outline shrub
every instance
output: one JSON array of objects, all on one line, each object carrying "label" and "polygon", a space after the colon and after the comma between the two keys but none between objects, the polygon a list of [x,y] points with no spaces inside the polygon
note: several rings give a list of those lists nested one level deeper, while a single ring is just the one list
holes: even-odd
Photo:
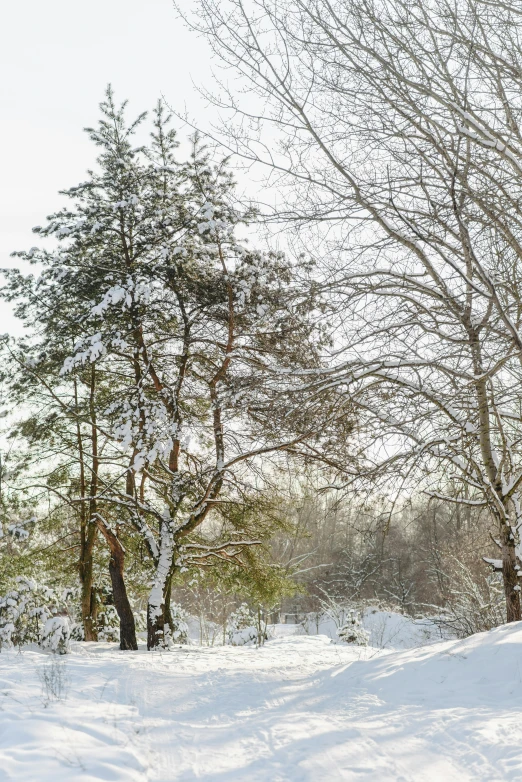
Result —
[{"label": "shrub", "polygon": [[339,627],[337,631],[339,639],[345,643],[360,646],[367,646],[368,644],[370,633],[363,628],[359,612],[355,609],[349,609],[348,614],[343,624]]},{"label": "shrub", "polygon": [[256,619],[254,615],[250,610],[246,603],[242,603],[229,617],[228,628],[227,632],[229,643],[235,646],[239,646],[257,642],[258,636],[258,630],[256,626]]},{"label": "shrub", "polygon": [[455,569],[452,581],[452,587],[446,597],[446,604],[434,621],[441,626],[444,630],[449,631],[458,638],[463,638],[475,633],[487,631],[506,622],[504,593],[501,575],[497,573],[490,573],[485,576],[476,577],[466,565],[455,560]]},{"label": "shrub", "polygon": [[171,606],[171,621],[172,626],[167,626],[166,633],[166,640],[178,644],[186,644],[188,641],[188,624],[187,622],[188,616],[178,603],[173,603]]},{"label": "shrub", "polygon": [[71,627],[68,618],[64,616],[58,615],[48,618],[45,624],[41,636],[41,646],[55,653],[62,654],[66,654],[69,649],[69,645],[71,634]]},{"label": "shrub", "polygon": [[57,591],[26,577],[17,577],[16,587],[0,597],[0,647],[20,646],[30,643],[37,643],[49,649],[63,653],[67,651],[71,632],[65,604],[62,596]]}]

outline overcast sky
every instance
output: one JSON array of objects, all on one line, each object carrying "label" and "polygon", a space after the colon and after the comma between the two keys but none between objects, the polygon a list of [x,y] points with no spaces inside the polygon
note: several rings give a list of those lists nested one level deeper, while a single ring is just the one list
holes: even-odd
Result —
[{"label": "overcast sky", "polygon": [[[83,180],[85,171],[93,162],[96,152],[82,131],[84,126],[96,124],[99,104],[108,81],[112,83],[117,98],[128,98],[131,112],[138,113],[153,106],[162,94],[179,112],[187,107],[191,114],[205,123],[207,110],[196,94],[192,83],[208,82],[210,72],[210,57],[205,42],[188,32],[176,17],[170,0],[91,0],[84,2],[69,0],[3,0],[0,4],[0,266],[12,265],[10,251],[32,247],[37,238],[31,233],[32,226],[42,223],[46,215],[62,204],[57,191]],[[0,333],[12,330],[13,323],[5,304],[0,303]]]}]

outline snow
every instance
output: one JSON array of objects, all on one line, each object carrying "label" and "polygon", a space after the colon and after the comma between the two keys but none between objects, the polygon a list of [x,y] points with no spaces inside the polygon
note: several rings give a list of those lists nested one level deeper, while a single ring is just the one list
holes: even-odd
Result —
[{"label": "snow", "polygon": [[316,782],[321,780],[411,782],[520,780],[522,776],[522,622],[457,641],[449,641],[398,651],[334,644],[325,636],[287,635],[274,638],[263,647],[182,647],[160,652],[121,652],[112,644],[74,643],[72,654],[59,658],[36,649],[0,653],[0,780],[23,782],[90,782],[96,780],[158,782],[205,780],[216,782]]}]

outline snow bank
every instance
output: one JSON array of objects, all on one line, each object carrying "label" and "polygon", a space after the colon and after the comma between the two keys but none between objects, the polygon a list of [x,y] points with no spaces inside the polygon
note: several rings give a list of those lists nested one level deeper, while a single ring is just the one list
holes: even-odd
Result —
[{"label": "snow bank", "polygon": [[[465,639],[396,652],[335,644],[326,636],[278,636],[260,649],[249,647],[180,647],[168,652],[119,652],[114,645],[74,643],[71,654],[59,659],[36,650],[0,653],[0,780],[23,782],[91,782],[98,779],[116,782],[189,782],[196,779],[211,782],[403,782],[493,782],[522,780],[522,622]],[[53,676],[63,683],[53,696]]]},{"label": "snow bank", "polygon": [[428,618],[424,619],[416,619],[396,613],[370,609],[365,611],[362,618],[363,627],[370,632],[369,644],[377,648],[397,650],[423,646],[444,640],[440,627]]},{"label": "snow bank", "polygon": [[486,633],[477,634],[463,640],[444,642],[372,659],[363,663],[355,662],[334,673],[331,679],[334,692],[338,692],[339,686],[346,689],[363,688],[367,692],[394,704],[429,704],[431,708],[462,707],[477,705],[478,700],[483,707],[511,706],[522,710],[522,622],[511,625],[505,625]]},{"label": "snow bank", "polygon": [[[422,646],[444,640],[441,628],[430,619],[415,619],[395,612],[385,611],[370,608],[363,611],[361,616],[363,628],[369,632],[369,645],[379,649],[392,649],[396,650]],[[311,614],[304,623],[304,632],[311,635],[317,634],[324,635],[335,641],[338,641],[337,624],[333,618],[324,615],[317,619]]]}]

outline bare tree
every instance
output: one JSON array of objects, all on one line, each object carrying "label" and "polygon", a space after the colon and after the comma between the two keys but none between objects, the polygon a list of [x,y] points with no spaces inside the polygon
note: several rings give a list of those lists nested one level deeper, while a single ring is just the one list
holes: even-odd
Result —
[{"label": "bare tree", "polygon": [[462,0],[199,0],[192,26],[207,35],[218,58],[239,80],[234,87],[224,82],[217,100],[235,113],[235,125],[228,120],[228,146],[249,163],[265,163],[287,188],[283,216],[318,237],[323,256],[328,255],[328,295],[338,320],[337,340],[344,347],[332,357],[330,370],[307,387],[315,393],[335,387],[350,395],[361,413],[361,468],[348,481],[386,476],[398,491],[417,475],[424,491],[456,503],[488,508],[497,525],[508,621],[521,619],[518,545],[522,520],[521,383],[521,291],[522,73],[521,10],[517,4]]}]

